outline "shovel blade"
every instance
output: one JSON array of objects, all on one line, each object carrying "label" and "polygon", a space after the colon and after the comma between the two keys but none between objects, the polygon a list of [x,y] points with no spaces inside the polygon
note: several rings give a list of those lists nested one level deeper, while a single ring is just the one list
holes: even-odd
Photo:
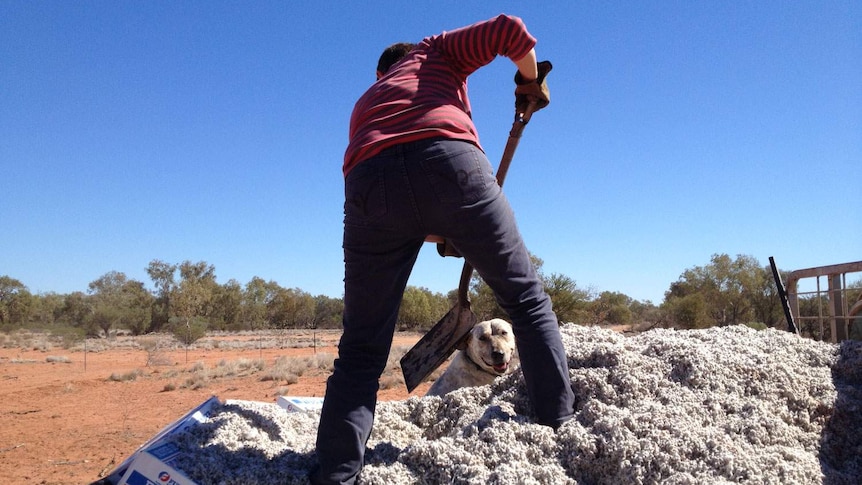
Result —
[{"label": "shovel blade", "polygon": [[454,307],[425,334],[400,360],[401,367],[408,392],[412,392],[421,382],[444,362],[454,351],[461,341],[475,324],[477,319],[468,304],[458,304]]}]

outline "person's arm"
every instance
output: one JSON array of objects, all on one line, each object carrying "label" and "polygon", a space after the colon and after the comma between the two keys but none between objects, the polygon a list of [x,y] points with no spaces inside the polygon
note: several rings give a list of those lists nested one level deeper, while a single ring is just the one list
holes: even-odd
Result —
[{"label": "person's arm", "polygon": [[537,64],[537,58],[534,47],[525,56],[519,60],[514,62],[524,81],[531,81],[537,79],[538,75]]},{"label": "person's arm", "polygon": [[[523,60],[528,75],[531,71],[536,78],[535,67],[529,68],[529,51],[535,47],[536,40],[527,30],[522,20],[517,17],[502,14],[494,18],[428,38],[422,42],[428,42],[445,57],[451,67],[465,78],[480,68],[490,63],[499,55],[514,59]],[[535,53],[532,58],[535,65]]]}]

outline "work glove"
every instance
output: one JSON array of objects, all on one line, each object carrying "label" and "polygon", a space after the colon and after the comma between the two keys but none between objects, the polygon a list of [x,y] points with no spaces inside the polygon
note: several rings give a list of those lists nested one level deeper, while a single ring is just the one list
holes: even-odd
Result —
[{"label": "work glove", "polygon": [[458,250],[454,248],[449,240],[445,239],[441,242],[437,242],[437,248],[438,254],[442,257],[450,256],[458,258],[461,258],[462,256]]},{"label": "work glove", "polygon": [[552,68],[551,62],[546,60],[537,63],[538,73],[537,80],[525,81],[519,72],[517,71],[514,79],[516,84],[515,95],[515,106],[516,114],[520,115],[526,112],[531,101],[537,102],[533,111],[537,111],[547,106],[550,101],[550,94],[545,79]]},{"label": "work glove", "polygon": [[443,257],[447,256],[462,257],[458,251],[452,245],[450,241],[442,237],[434,235],[430,235],[425,238],[425,242],[436,243],[438,254]]}]

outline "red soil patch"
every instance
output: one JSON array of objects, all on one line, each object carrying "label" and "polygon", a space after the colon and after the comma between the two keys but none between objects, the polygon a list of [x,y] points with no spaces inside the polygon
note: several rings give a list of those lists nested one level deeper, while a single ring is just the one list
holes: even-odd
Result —
[{"label": "red soil patch", "polygon": [[[261,372],[247,376],[210,379],[203,389],[181,388],[182,374],[200,361],[213,368],[221,360],[262,359],[270,367],[278,357],[308,356],[315,352],[336,355],[336,350],[331,341],[316,349],[306,348],[226,350],[189,350],[187,359],[185,350],[161,351],[159,356],[167,365],[147,365],[148,355],[144,350],[110,350],[88,353],[58,349],[47,351],[15,349],[0,349],[0,475],[7,484],[89,484],[107,474],[158,431],[213,395],[223,400],[236,399],[275,403],[277,393],[285,394],[285,382],[261,381]],[[305,371],[296,384],[287,385],[287,394],[298,396],[322,396],[329,370]],[[379,400],[402,400],[409,396],[403,383],[380,391]],[[395,346],[409,346],[419,339],[418,334],[396,336]],[[115,381],[109,377],[141,372],[135,380]],[[48,356],[67,356],[70,362],[48,362]],[[423,395],[431,384],[425,382],[412,395]],[[165,390],[172,383],[177,384],[175,390]]]}]

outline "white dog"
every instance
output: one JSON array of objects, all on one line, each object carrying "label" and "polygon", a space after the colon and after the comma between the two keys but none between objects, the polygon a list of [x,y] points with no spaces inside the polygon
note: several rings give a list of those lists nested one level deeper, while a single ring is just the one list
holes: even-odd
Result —
[{"label": "white dog", "polygon": [[453,390],[463,387],[486,385],[492,383],[496,377],[508,373],[515,349],[515,341],[511,325],[503,319],[496,319],[480,322],[473,327],[467,337],[467,342],[464,350],[458,351],[443,374],[431,386],[426,395],[443,395]]}]

